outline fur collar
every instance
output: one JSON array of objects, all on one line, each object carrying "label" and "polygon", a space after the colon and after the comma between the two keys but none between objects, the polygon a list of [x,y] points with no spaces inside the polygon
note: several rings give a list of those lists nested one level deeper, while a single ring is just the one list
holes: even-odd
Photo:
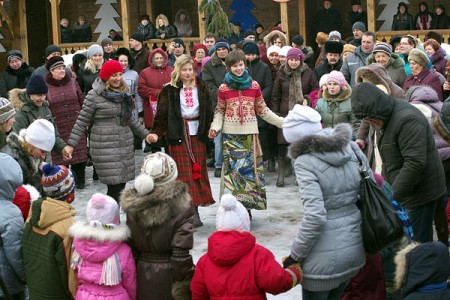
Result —
[{"label": "fur collar", "polygon": [[26,93],[26,89],[20,89],[16,88],[9,91],[9,98],[14,107],[17,111],[20,111],[25,104],[25,103],[20,96],[21,94]]},{"label": "fur collar", "polygon": [[341,92],[337,97],[330,95],[328,89],[324,89],[323,94],[323,98],[328,101],[330,101],[341,102],[350,98],[352,90],[349,84],[347,83],[346,85],[346,89],[341,91]]},{"label": "fur collar", "polygon": [[17,157],[24,161],[30,173],[35,174],[39,173],[38,172],[38,167],[41,161],[38,159],[34,159],[33,156],[25,152],[24,148],[22,147],[22,143],[19,137],[19,135],[14,132],[12,132],[7,136],[6,140],[7,144],[11,150]]},{"label": "fur collar", "polygon": [[213,53],[212,57],[211,55],[211,62],[214,67],[216,67],[220,65],[224,65],[225,67],[225,64],[223,60],[218,57],[216,53]]},{"label": "fur collar", "polygon": [[334,129],[328,128],[323,130],[317,134],[311,135],[306,136],[300,140],[291,144],[289,148],[288,154],[291,159],[295,160],[298,156],[314,152],[333,152],[338,151],[343,149],[350,143],[352,136],[352,129],[350,125],[346,123],[342,123],[337,125]]},{"label": "fur collar", "polygon": [[47,72],[46,78],[45,78],[48,85],[57,86],[61,86],[65,85],[71,81],[71,76],[70,74],[66,72],[65,76],[63,79],[59,80],[55,79],[52,75],[50,71],[48,74]]},{"label": "fur collar", "polygon": [[303,92],[301,75],[303,71],[303,62],[296,70],[292,70],[287,63],[283,66],[283,71],[289,78],[289,85],[288,106],[289,110],[292,110],[295,104],[302,104],[304,97]]},{"label": "fur collar", "polygon": [[81,239],[92,239],[99,242],[109,241],[112,242],[119,242],[126,241],[131,236],[131,232],[127,225],[121,224],[113,229],[106,229],[98,227],[91,227],[87,221],[80,221],[73,224],[69,229],[69,235],[74,238]]},{"label": "fur collar", "polygon": [[125,190],[121,197],[120,204],[123,210],[130,216],[135,219],[138,224],[144,228],[162,225],[174,217],[181,211],[187,208],[191,205],[191,198],[188,192],[188,188],[187,184],[180,181],[176,181],[160,186],[156,186],[152,192],[146,195],[138,196],[136,189],[132,188]]},{"label": "fur collar", "polygon": [[397,291],[401,288],[404,281],[405,276],[406,272],[406,266],[407,262],[406,259],[406,255],[419,245],[420,244],[414,243],[412,243],[407,246],[397,253],[395,257],[396,270],[395,275],[395,286]]}]

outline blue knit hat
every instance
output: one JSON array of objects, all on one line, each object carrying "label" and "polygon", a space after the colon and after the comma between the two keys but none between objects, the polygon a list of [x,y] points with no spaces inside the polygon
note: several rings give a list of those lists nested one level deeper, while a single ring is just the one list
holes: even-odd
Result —
[{"label": "blue knit hat", "polygon": [[48,87],[43,77],[40,76],[35,74],[30,78],[26,86],[26,92],[28,95],[33,94],[47,94],[48,92]]}]

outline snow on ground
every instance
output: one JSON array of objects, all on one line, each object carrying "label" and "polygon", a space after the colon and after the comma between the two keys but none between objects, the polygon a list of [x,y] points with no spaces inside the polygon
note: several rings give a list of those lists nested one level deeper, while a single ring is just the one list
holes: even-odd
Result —
[{"label": "snow on ground", "polygon": [[[268,209],[264,211],[252,211],[253,219],[251,225],[251,233],[255,235],[258,243],[270,249],[280,263],[282,258],[290,253],[290,247],[298,229],[299,223],[303,215],[303,210],[299,199],[297,186],[294,185],[294,176],[286,178],[284,188],[279,188],[275,186],[276,178],[276,173],[266,173],[268,206]],[[215,217],[218,207],[220,179],[213,176],[213,169],[209,169],[209,173],[211,186],[216,203],[208,207],[199,207],[200,216],[205,226],[196,229],[194,236],[194,247],[192,252],[194,263],[207,251],[207,240],[210,234],[215,231]],[[78,212],[76,219],[84,219],[86,205],[91,195],[97,192],[106,193],[106,186],[99,182],[92,180],[92,167],[88,167],[86,174],[87,181],[85,190],[76,190],[76,200],[72,203]],[[298,286],[288,292],[277,296],[268,295],[268,299],[296,300],[301,299],[301,287]],[[136,170],[139,172],[142,160],[145,155],[142,151],[136,151]],[[123,212],[120,219],[125,220],[125,215]],[[129,185],[133,185],[132,181]]]}]

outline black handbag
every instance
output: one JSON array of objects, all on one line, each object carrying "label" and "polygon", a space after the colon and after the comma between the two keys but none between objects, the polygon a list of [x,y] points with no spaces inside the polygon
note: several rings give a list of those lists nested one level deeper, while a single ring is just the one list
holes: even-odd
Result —
[{"label": "black handbag", "polygon": [[359,168],[361,176],[359,199],[356,204],[360,210],[362,218],[362,224],[361,224],[363,243],[366,252],[370,254],[375,254],[390,244],[402,238],[403,234],[403,226],[401,221],[397,214],[394,206],[375,181],[371,178],[365,165],[355,152],[359,164]]}]

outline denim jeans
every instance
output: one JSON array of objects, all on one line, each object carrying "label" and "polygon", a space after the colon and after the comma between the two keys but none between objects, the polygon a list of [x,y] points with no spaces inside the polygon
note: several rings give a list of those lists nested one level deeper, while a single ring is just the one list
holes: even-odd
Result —
[{"label": "denim jeans", "polygon": [[410,220],[412,224],[415,240],[422,243],[433,241],[433,221],[438,200],[443,200],[440,198],[434,201],[422,206],[414,208],[406,208],[407,213]]},{"label": "denim jeans", "polygon": [[302,299],[305,300],[339,300],[341,295],[345,289],[349,282],[348,280],[340,285],[336,288],[328,291],[315,292],[309,291],[302,289]]},{"label": "denim jeans", "polygon": [[215,149],[214,147],[215,164],[215,168],[222,168],[223,157],[222,146],[222,134],[221,130],[215,138],[214,137],[214,141]]}]

